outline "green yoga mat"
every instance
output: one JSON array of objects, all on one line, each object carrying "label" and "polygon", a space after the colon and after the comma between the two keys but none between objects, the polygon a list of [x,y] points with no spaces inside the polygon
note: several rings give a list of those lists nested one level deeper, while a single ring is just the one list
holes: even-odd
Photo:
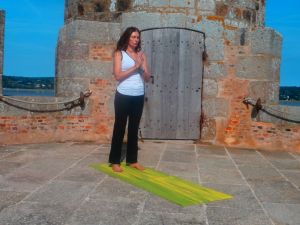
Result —
[{"label": "green yoga mat", "polygon": [[219,200],[223,200],[233,198],[230,195],[208,188],[199,185],[182,179],[177,177],[168,175],[164,173],[148,168],[147,167],[144,171],[140,171],[134,168],[128,166],[122,165],[123,172],[119,173],[113,172],[111,167],[107,164],[93,164],[90,166],[109,175],[129,183],[135,186],[145,190],[160,197],[178,205],[183,206],[187,206],[194,205],[202,203],[206,203]]}]

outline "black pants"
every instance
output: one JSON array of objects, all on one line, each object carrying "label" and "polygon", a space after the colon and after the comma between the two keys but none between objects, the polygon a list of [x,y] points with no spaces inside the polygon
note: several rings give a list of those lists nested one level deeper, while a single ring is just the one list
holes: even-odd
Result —
[{"label": "black pants", "polygon": [[124,137],[126,126],[127,120],[128,118],[128,133],[127,144],[126,163],[136,163],[138,154],[138,130],[140,121],[142,114],[144,102],[144,95],[140,96],[129,96],[121,94],[116,92],[114,104],[115,110],[115,120],[113,133],[110,153],[109,158],[109,163],[115,164],[119,164],[120,162],[122,145]]}]

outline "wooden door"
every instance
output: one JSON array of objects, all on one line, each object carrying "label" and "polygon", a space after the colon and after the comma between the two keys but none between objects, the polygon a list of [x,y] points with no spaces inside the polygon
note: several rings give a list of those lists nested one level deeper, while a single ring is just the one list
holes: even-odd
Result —
[{"label": "wooden door", "polygon": [[200,135],[201,96],[203,67],[202,60],[202,55],[204,48],[204,38],[203,34],[193,30],[173,28],[162,28],[158,29],[151,29],[142,31],[142,48],[148,58],[148,62],[153,79],[145,85],[145,103],[143,115],[140,128],[143,138],[156,139],[199,139]]}]

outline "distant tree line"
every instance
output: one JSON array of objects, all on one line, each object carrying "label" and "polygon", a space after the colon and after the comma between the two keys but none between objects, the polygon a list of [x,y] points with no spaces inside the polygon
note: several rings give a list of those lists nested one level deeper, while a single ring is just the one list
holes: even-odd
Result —
[{"label": "distant tree line", "polygon": [[[9,88],[30,89],[54,89],[55,82],[55,78],[53,77],[27,77],[11,76],[7,76],[3,75],[2,77],[3,87],[5,88]],[[300,101],[300,87],[285,86],[281,86],[283,87],[280,87],[280,94],[279,99],[282,100]]]},{"label": "distant tree line", "polygon": [[300,87],[285,86],[281,87],[280,88],[280,94],[279,99],[282,100],[283,100],[300,101]]},{"label": "distant tree line", "polygon": [[54,77],[25,77],[13,76],[9,76],[3,75],[2,78],[3,88],[10,88],[29,89],[54,89]]}]

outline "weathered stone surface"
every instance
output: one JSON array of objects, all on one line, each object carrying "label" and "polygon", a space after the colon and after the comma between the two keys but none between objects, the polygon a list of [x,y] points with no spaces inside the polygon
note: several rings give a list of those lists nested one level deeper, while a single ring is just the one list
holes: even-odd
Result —
[{"label": "weathered stone surface", "polygon": [[187,18],[184,14],[176,13],[169,14],[153,13],[134,12],[130,12],[132,13],[123,13],[122,18],[122,22],[121,26],[123,30],[127,27],[131,26],[135,26],[142,30],[143,29],[158,27],[185,27],[186,22]]},{"label": "weathered stone surface", "polygon": [[224,33],[225,38],[226,42],[228,42],[229,45],[237,46],[241,45],[242,46],[249,45],[250,42],[249,37],[250,33],[247,29],[241,28],[243,29],[233,30],[225,30]]},{"label": "weathered stone surface", "polygon": [[[294,106],[274,105],[270,105],[266,110],[273,114],[273,115],[277,115],[279,117],[287,119],[287,120],[285,120],[279,119],[275,117],[264,112],[260,111],[258,116],[256,119],[259,121],[267,122],[275,124],[286,125],[291,125],[291,124],[295,125],[297,124],[292,122],[294,121],[298,121],[299,123],[300,107]],[[288,120],[291,120],[290,123]]]},{"label": "weathered stone surface", "polygon": [[269,28],[266,28],[262,29],[258,29],[253,32],[250,33],[250,36],[251,46],[253,54],[265,54],[280,58],[281,57],[282,41],[282,36],[274,30]]},{"label": "weathered stone surface", "polygon": [[237,63],[237,71],[236,73],[238,77],[250,79],[265,80],[275,81],[279,81],[279,74],[280,62],[278,58],[274,58],[266,56],[258,55],[254,56],[243,56],[239,57],[239,59]]},{"label": "weathered stone surface", "polygon": [[216,97],[218,93],[218,85],[217,81],[216,81],[212,79],[203,79],[203,94],[204,98],[211,97]]},{"label": "weathered stone surface", "polygon": [[204,70],[204,78],[210,79],[213,78],[221,78],[226,76],[227,74],[227,70],[226,72],[225,65],[222,63],[218,63],[210,62],[209,65],[205,65]]},{"label": "weathered stone surface", "polygon": [[89,90],[90,79],[86,78],[78,78],[76,79],[68,77],[63,77],[61,78],[57,78],[56,85],[56,96],[62,97],[79,96],[81,91],[82,92]]},{"label": "weathered stone surface", "polygon": [[225,117],[228,115],[229,111],[229,105],[227,100],[223,98],[210,98],[206,99],[203,99],[203,104],[202,102],[203,108],[203,112],[205,116],[214,117]]},{"label": "weathered stone surface", "polygon": [[207,209],[207,217],[209,224],[233,224],[254,225],[271,225],[273,224],[266,214],[265,214],[263,210],[256,210],[244,208],[240,208],[220,207],[210,207],[210,205]]},{"label": "weathered stone surface", "polygon": [[87,60],[89,56],[89,44],[85,43],[82,43],[78,41],[67,41],[69,42],[59,43],[59,44],[57,48],[57,60],[59,60],[59,61],[68,59],[70,60],[74,59],[83,60]]},{"label": "weathered stone surface", "polygon": [[76,41],[80,41],[89,43],[90,42],[116,42],[118,39],[121,31],[120,30],[120,24],[118,23],[109,23],[94,21],[76,20],[67,24],[61,29],[60,34],[59,40],[63,42],[67,40]]},{"label": "weathered stone surface", "polygon": [[256,99],[261,98],[262,102],[268,104],[274,104],[278,103],[279,99],[279,84],[278,82],[270,81],[251,81],[250,84],[249,96],[254,99]]},{"label": "weathered stone surface", "polygon": [[88,77],[93,78],[91,77],[106,78],[112,78],[112,62],[104,62],[99,60],[95,61],[95,60],[91,61],[81,60],[63,60],[65,61],[60,61],[57,68],[57,77],[71,77],[75,78],[77,77],[81,78],[84,77]]},{"label": "weathered stone surface", "polygon": [[213,0],[199,0],[196,2],[200,2],[198,4],[199,9],[202,11],[214,11],[216,6],[216,2]]}]

